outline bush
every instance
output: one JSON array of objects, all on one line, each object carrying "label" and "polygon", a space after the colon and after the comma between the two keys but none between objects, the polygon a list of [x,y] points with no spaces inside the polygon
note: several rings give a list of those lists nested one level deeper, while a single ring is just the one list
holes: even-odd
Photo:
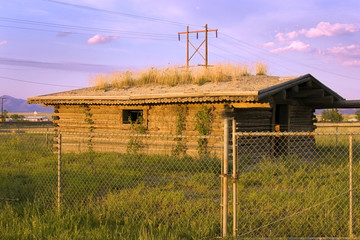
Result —
[{"label": "bush", "polygon": [[355,113],[357,119],[360,121],[360,110],[357,110]]},{"label": "bush", "polygon": [[323,110],[321,118],[322,121],[339,122],[343,121],[343,115],[340,113],[339,113],[338,109],[327,109]]}]

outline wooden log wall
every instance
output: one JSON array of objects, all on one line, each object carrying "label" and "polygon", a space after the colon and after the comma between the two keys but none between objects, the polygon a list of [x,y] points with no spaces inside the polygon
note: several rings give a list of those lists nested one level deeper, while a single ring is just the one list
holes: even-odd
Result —
[{"label": "wooden log wall", "polygon": [[[146,129],[146,134],[167,135],[175,135],[178,122],[177,110],[179,105],[167,105],[134,106],[80,105],[64,105],[56,106],[54,110],[56,131],[60,131],[64,133],[62,136],[63,151],[68,152],[84,152],[90,150],[105,152],[110,151],[122,153],[126,153],[130,141],[137,141],[142,146],[140,152],[149,153],[165,153],[170,154],[177,144],[173,137],[134,137],[123,135],[98,135],[99,133],[128,134],[136,134],[137,132],[131,129],[131,124],[124,124],[122,118],[124,109],[139,110],[143,110],[144,125]],[[195,126],[196,121],[195,116],[203,104],[190,104],[186,106],[186,117],[184,123],[184,129],[180,135],[198,136],[199,134]],[[209,104],[208,107],[213,109],[212,113],[214,117],[212,125],[211,135],[223,136],[223,121],[222,117],[224,109],[224,104]],[[182,140],[186,147],[188,155],[197,156],[198,152],[198,138],[193,137]],[[223,142],[217,138],[210,138],[208,142],[208,149],[212,153],[222,157],[222,150]],[[57,138],[55,138],[55,147],[57,142]]]},{"label": "wooden log wall", "polygon": [[[295,106],[289,106],[289,131],[296,132],[313,132],[317,126],[314,125],[316,117],[314,115],[314,109],[306,106],[301,106],[297,105]],[[315,144],[315,140],[313,136],[292,136],[287,138],[288,150],[288,154],[294,154],[304,156],[308,156],[312,155],[312,149],[314,149]]]},{"label": "wooden log wall", "polygon": [[[236,127],[237,127],[236,132],[267,132],[272,130],[272,117],[273,113],[271,108],[245,108],[243,109],[234,109],[234,116],[237,124]],[[272,141],[267,137],[258,136],[256,137],[240,137],[238,147],[238,156],[241,161],[255,161],[259,161],[264,158],[271,156],[272,152]]]},{"label": "wooden log wall", "polygon": [[240,132],[256,132],[271,131],[272,129],[272,109],[270,108],[252,108],[236,109],[235,107],[234,112],[234,116],[237,123],[237,131]]},{"label": "wooden log wall", "polygon": [[296,105],[297,106],[290,105],[289,108],[289,131],[297,131],[295,132],[304,131],[314,131],[315,129],[315,125],[314,125],[316,117],[314,114],[314,109],[311,108],[306,106],[302,106]]}]

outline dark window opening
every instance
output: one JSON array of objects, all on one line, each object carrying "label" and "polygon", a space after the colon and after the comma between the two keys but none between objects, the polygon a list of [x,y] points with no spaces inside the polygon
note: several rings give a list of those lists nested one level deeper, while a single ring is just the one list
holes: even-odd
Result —
[{"label": "dark window opening", "polygon": [[288,106],[284,104],[280,104],[276,105],[275,121],[275,125],[280,125],[280,131],[286,131],[288,128]]},{"label": "dark window opening", "polygon": [[134,123],[139,119],[143,117],[143,110],[123,110],[123,124],[127,124]]},{"label": "dark window opening", "polygon": [[[288,120],[289,112],[288,105],[282,104],[278,104],[277,106],[276,104],[275,119],[275,129],[274,129],[276,132],[281,131],[279,132],[284,132],[288,130],[289,118]],[[274,139],[274,155],[275,157],[282,156],[286,156],[287,154],[288,144],[288,140],[286,136],[275,136]]]}]

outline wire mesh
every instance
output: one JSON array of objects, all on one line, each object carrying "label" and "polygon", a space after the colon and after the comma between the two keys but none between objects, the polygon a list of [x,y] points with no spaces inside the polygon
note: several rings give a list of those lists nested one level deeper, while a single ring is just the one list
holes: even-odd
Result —
[{"label": "wire mesh", "polygon": [[[55,209],[59,199],[61,213],[85,214],[84,224],[104,226],[120,230],[123,238],[138,238],[151,235],[166,238],[185,238],[207,239],[222,235],[222,205],[229,200],[228,235],[232,232],[232,195],[223,200],[223,188],[221,178],[223,171],[223,137],[133,134],[96,134],[92,132],[51,133],[16,129],[12,130],[0,130],[0,207],[5,210],[8,205],[20,207],[30,203],[42,214]],[[261,132],[257,133],[236,133],[235,141],[237,158],[236,179],[229,180],[227,188],[230,193],[233,182],[237,185],[237,230],[239,238],[347,238],[360,236],[360,133],[337,132],[317,133],[270,133]],[[233,173],[232,159],[229,155],[229,174]],[[59,143],[61,134],[61,153],[59,156]],[[58,195],[58,177],[60,181],[60,195]],[[58,176],[58,164],[61,168]],[[350,182],[353,189],[350,193]],[[229,148],[231,154],[231,142]]]},{"label": "wire mesh", "polygon": [[[56,209],[58,199],[61,212],[75,211],[82,215],[84,210],[93,217],[101,215],[101,220],[111,225],[114,220],[117,226],[127,232],[124,237],[138,238],[144,230],[170,233],[178,237],[212,238],[220,235],[220,176],[222,152],[222,137],[163,135],[126,134],[64,133],[57,132],[53,135],[46,137],[46,133],[14,130],[0,133],[1,152],[5,153],[0,156],[1,177],[5,182],[1,181],[0,196],[5,199],[15,199],[19,203],[33,202],[35,204],[42,201],[47,209]],[[60,168],[59,172],[60,192],[58,197],[58,162]],[[206,148],[202,145],[206,141]]]},{"label": "wire mesh", "polygon": [[18,130],[5,131],[1,130],[0,135],[0,205],[7,202],[18,203],[35,202],[42,207],[51,208],[55,206],[56,200],[56,186],[57,182],[56,175],[56,156],[53,151],[53,133],[41,132],[26,133]]},{"label": "wire mesh", "polygon": [[[238,230],[240,238],[338,238],[347,238],[360,235],[360,226],[358,222],[360,215],[359,201],[360,193],[360,168],[359,164],[360,156],[360,133],[352,134],[353,138],[349,137],[351,133],[326,133],[321,134],[307,133],[237,133],[238,159],[237,169],[238,177],[237,205],[238,217]],[[350,141],[353,147],[352,162],[352,180],[350,181],[350,166],[349,150]],[[350,210],[350,182],[353,184],[352,196],[353,200],[351,214]]]}]

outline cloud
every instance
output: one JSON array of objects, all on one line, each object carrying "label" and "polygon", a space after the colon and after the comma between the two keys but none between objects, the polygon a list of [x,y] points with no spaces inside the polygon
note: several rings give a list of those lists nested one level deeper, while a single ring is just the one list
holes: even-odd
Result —
[{"label": "cloud", "polygon": [[275,35],[276,39],[280,42],[282,42],[294,39],[300,35],[303,35],[309,38],[313,38],[325,36],[329,37],[347,34],[351,33],[360,32],[360,24],[344,24],[338,23],[332,24],[328,22],[319,22],[316,27],[308,29],[302,29],[297,31],[293,31],[286,33],[278,33]]},{"label": "cloud", "polygon": [[261,44],[261,47],[267,48],[272,47],[276,46],[275,45],[275,43],[273,42],[266,42],[268,43]]},{"label": "cloud", "polygon": [[6,42],[8,41],[4,40],[0,42],[0,46],[5,45],[8,43]]},{"label": "cloud", "polygon": [[282,42],[288,40],[296,38],[299,34],[298,32],[294,31],[287,33],[278,33],[274,36],[278,39],[278,41]]},{"label": "cloud", "polygon": [[278,53],[292,51],[306,51],[311,49],[310,45],[308,44],[306,44],[300,41],[293,41],[291,44],[285,47],[281,48],[274,49],[269,52],[274,53]]},{"label": "cloud", "polygon": [[44,16],[50,14],[46,11],[41,9],[37,9],[31,8],[32,9],[27,9],[27,12],[33,15],[42,16]]},{"label": "cloud", "polygon": [[112,42],[110,41],[115,40],[119,38],[119,36],[109,36],[97,34],[97,35],[94,36],[89,39],[88,39],[87,43],[90,44],[102,44]]},{"label": "cloud", "polygon": [[350,66],[360,66],[360,45],[356,45],[352,44],[354,45],[343,46],[339,46],[326,49],[326,54],[334,56],[339,59],[342,63],[343,65]]},{"label": "cloud", "polygon": [[307,37],[312,38],[325,36],[329,36],[328,37],[341,35],[349,33],[359,32],[360,30],[360,26],[357,24],[344,24],[338,23],[332,24],[328,22],[321,22],[314,28],[310,28],[309,30],[303,29],[298,32],[302,34],[303,34]]},{"label": "cloud", "polygon": [[345,61],[344,60],[343,65],[350,66],[360,66],[360,60],[354,60],[352,61]]},{"label": "cloud", "polygon": [[356,45],[352,44],[354,45],[334,47],[327,49],[327,51],[329,54],[343,57],[347,58],[351,57],[360,58],[360,45]]},{"label": "cloud", "polygon": [[62,31],[64,32],[60,32],[55,36],[60,37],[65,37],[71,34],[73,32],[67,31]]},{"label": "cloud", "polygon": [[0,57],[0,65],[20,66],[25,67],[45,69],[45,70],[52,69],[60,70],[65,71],[72,71],[92,73],[107,72],[111,72],[116,70],[120,70],[117,67],[109,65],[93,64],[86,63],[70,62],[43,62],[31,60],[21,59],[12,58]]}]

